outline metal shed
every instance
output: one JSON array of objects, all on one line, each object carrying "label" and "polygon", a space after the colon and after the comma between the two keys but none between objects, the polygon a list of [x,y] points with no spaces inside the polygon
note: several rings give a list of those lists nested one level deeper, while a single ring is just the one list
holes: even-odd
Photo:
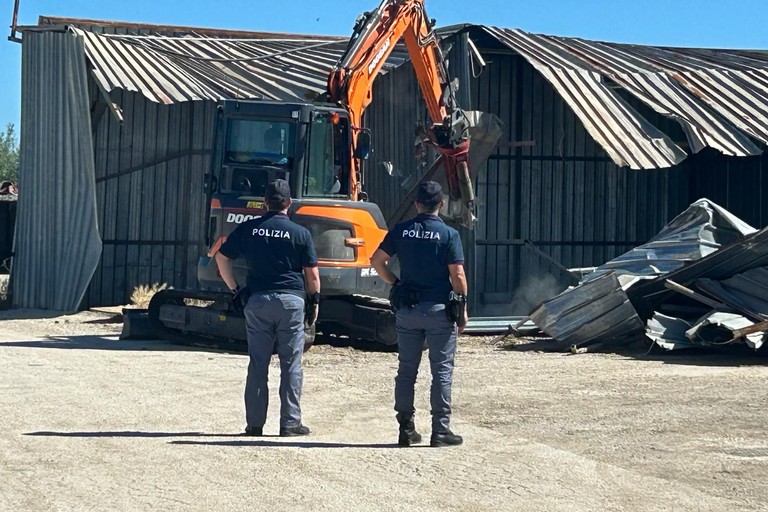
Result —
[{"label": "metal shed", "polygon": [[[538,303],[562,290],[572,278],[564,269],[596,266],[648,240],[668,221],[697,199],[706,196],[757,227],[768,224],[768,204],[765,199],[767,165],[765,123],[768,101],[768,54],[761,52],[656,48],[553,37],[491,27],[465,26],[444,28],[445,44],[452,44],[452,69],[465,85],[461,95],[462,108],[492,112],[501,117],[506,130],[496,151],[480,171],[477,185],[479,220],[476,231],[463,231],[468,257],[472,310],[478,316],[525,316]],[[371,197],[386,213],[394,211],[407,193],[409,171],[421,168],[413,154],[413,136],[400,128],[413,126],[420,116],[417,84],[406,65],[379,79],[368,119],[376,136],[377,160],[393,162],[395,179],[384,173],[367,173]],[[467,49],[470,43],[478,48],[487,65],[483,71]]]},{"label": "metal shed", "polygon": [[[536,302],[561,288],[569,277],[562,268],[597,265],[644,241],[697,197],[707,196],[754,225],[765,225],[768,213],[763,200],[768,93],[768,58],[759,52],[650,48],[529,34],[524,31],[462,25],[442,31],[450,50],[452,75],[462,78],[461,107],[496,113],[506,125],[501,145],[480,172],[478,187],[480,221],[475,231],[463,231],[471,278],[474,315],[524,315]],[[203,252],[204,212],[203,174],[208,171],[216,99],[224,97],[257,97],[311,100],[324,90],[327,73],[347,39],[288,34],[248,33],[49,18],[41,18],[38,27],[23,27],[23,58],[21,187],[26,190],[50,190],[36,185],[50,183],[57,193],[24,198],[19,206],[19,221],[13,277],[14,305],[72,310],[83,302],[90,305],[125,304],[134,285],[166,281],[177,287],[194,287],[197,256]],[[414,125],[427,117],[412,71],[396,53],[385,75],[378,79],[366,122],[374,130],[375,156],[368,166],[365,187],[387,216],[393,214],[425,167],[414,155]],[[392,173],[380,172],[386,160]]]}]

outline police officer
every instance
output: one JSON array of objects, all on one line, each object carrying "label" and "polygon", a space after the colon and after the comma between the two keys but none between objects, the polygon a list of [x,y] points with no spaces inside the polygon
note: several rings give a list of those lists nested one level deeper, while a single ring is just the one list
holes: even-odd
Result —
[{"label": "police officer", "polygon": [[[304,340],[305,304],[306,297],[306,323],[311,326],[317,317],[320,285],[316,254],[309,230],[289,220],[287,211],[291,203],[290,187],[286,181],[278,179],[268,185],[264,196],[268,211],[264,216],[241,224],[231,233],[216,255],[216,260],[222,277],[234,295],[234,303],[243,305],[246,324],[250,361],[245,385],[246,435],[261,436],[268,410],[268,371],[271,357],[275,349],[280,359],[281,375],[279,393],[281,402],[280,415],[280,436],[301,436],[310,434],[310,430],[301,423],[300,399],[303,375],[301,365]],[[247,259],[247,287],[242,289],[238,286],[232,271],[232,260],[242,255]]]},{"label": "police officer", "polygon": [[[421,442],[421,437],[415,429],[414,416],[414,389],[425,340],[428,348],[432,374],[431,397],[432,433],[430,445],[434,447],[460,445],[464,440],[450,430],[452,376],[458,329],[462,331],[467,319],[465,303],[467,283],[463,267],[463,252],[458,232],[444,223],[437,215],[443,204],[442,190],[438,182],[428,181],[419,185],[415,205],[419,215],[411,220],[397,225],[389,232],[370,260],[382,279],[393,286],[390,298],[396,313],[396,326],[399,355],[399,366],[395,382],[395,408],[400,428],[398,442],[401,447]],[[400,279],[386,265],[394,255],[398,257],[401,270]]]}]

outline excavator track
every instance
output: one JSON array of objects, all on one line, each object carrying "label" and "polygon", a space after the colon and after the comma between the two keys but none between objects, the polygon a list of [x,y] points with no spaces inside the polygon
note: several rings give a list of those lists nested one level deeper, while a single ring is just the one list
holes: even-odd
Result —
[{"label": "excavator track", "polygon": [[148,309],[149,321],[155,333],[164,339],[176,344],[240,352],[247,352],[247,343],[245,333],[245,319],[231,308],[231,295],[227,293],[183,290],[162,290],[153,296]]},{"label": "excavator track", "polygon": [[395,328],[395,316],[390,307],[388,300],[369,296],[357,295],[324,296],[321,300],[318,330],[325,335],[346,336],[353,339],[366,341],[386,345],[393,345],[397,344]]},{"label": "excavator track", "polygon": [[[154,295],[149,305],[148,314],[150,324],[154,332],[162,338],[176,344],[239,352],[247,352],[245,320],[243,315],[232,310],[230,293],[181,290],[163,290]],[[325,297],[321,298],[320,315],[316,326],[306,330],[304,352],[314,344],[317,331],[327,336],[342,336],[375,344],[396,345],[395,317],[386,299],[357,295]]]}]

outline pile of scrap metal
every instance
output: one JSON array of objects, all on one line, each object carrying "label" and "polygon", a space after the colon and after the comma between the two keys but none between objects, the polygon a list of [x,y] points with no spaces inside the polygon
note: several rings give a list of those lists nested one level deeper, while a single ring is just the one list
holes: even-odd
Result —
[{"label": "pile of scrap metal", "polygon": [[643,341],[643,334],[665,349],[742,343],[756,349],[761,346],[768,329],[768,228],[756,230],[708,199],[700,199],[670,222],[650,241],[598,267],[575,286],[544,302],[531,313],[530,318],[536,326],[555,341],[553,348],[582,352],[586,350],[610,350],[626,344]]}]

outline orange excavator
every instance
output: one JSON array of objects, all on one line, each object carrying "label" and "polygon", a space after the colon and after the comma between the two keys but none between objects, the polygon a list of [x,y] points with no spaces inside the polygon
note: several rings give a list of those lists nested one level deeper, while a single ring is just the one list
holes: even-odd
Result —
[{"label": "orange excavator", "polygon": [[[344,107],[354,128],[352,144],[361,131],[363,112],[371,102],[373,82],[398,41],[403,38],[432,122],[427,134],[431,143],[442,155],[451,198],[460,200],[464,209],[464,224],[471,229],[474,221],[474,193],[467,160],[469,147],[467,115],[457,106],[455,94],[458,85],[449,79],[442,50],[434,30],[434,21],[427,17],[423,0],[384,0],[377,10],[364,13],[358,19],[347,49],[328,77],[328,97]],[[352,182],[359,186],[359,179]]]},{"label": "orange excavator", "polygon": [[[472,224],[474,196],[466,159],[469,148],[467,118],[455,102],[455,86],[448,78],[440,45],[421,0],[384,0],[377,9],[359,16],[347,48],[329,76],[327,97],[316,103],[226,100],[219,105],[212,171],[207,177],[206,188],[209,198],[208,254],[200,258],[198,269],[199,291],[165,290],[155,295],[149,306],[149,318],[153,328],[163,336],[179,343],[224,347],[245,343],[244,318],[231,309],[230,299],[213,258],[228,234],[240,223],[264,214],[264,191],[267,184],[278,177],[289,181],[294,197],[289,214],[292,220],[310,229],[318,255],[322,295],[318,331],[389,344],[395,343],[394,318],[385,299],[389,289],[370,265],[370,258],[386,233],[387,225],[378,206],[364,200],[362,166],[370,151],[370,132],[362,126],[363,111],[371,103],[373,82],[398,41],[403,37],[432,121],[427,137],[442,156],[451,198],[461,202],[466,222]],[[246,272],[244,259],[234,264],[235,276],[243,283]],[[309,335],[307,345],[315,338]]]}]

